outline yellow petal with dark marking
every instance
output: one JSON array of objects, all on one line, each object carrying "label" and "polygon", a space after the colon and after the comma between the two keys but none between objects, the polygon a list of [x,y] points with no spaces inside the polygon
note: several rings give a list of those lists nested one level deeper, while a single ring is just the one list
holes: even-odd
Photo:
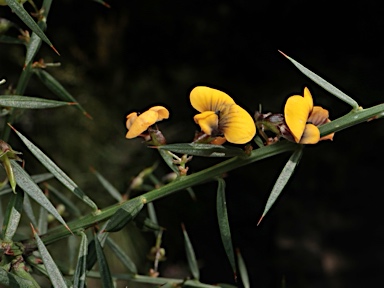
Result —
[{"label": "yellow petal with dark marking", "polygon": [[197,86],[191,91],[190,96],[190,100],[191,104],[194,108],[200,112],[209,111],[218,112],[224,109],[226,105],[235,103],[231,97],[225,93],[219,90],[204,86]]},{"label": "yellow petal with dark marking", "polygon": [[253,119],[248,112],[238,105],[234,104],[229,107],[225,113],[220,114],[220,118],[219,127],[223,130],[225,138],[230,142],[236,144],[244,144],[252,140],[256,132],[256,127]]},{"label": "yellow petal with dark marking", "polygon": [[203,132],[208,135],[213,135],[211,134],[218,131],[218,124],[219,120],[218,116],[215,112],[211,111],[206,111],[201,113],[194,116],[194,120],[200,127]]},{"label": "yellow petal with dark marking", "polygon": [[318,128],[315,125],[311,124],[306,124],[303,135],[302,136],[299,143],[304,144],[317,144],[320,139],[320,132]]}]

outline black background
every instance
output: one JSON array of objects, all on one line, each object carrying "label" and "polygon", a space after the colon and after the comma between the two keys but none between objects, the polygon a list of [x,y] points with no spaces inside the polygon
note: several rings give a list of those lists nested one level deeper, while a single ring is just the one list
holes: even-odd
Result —
[{"label": "black background", "polygon": [[[363,108],[382,103],[384,13],[379,1],[350,2],[336,1],[197,1],[110,1],[111,10],[91,1],[53,1],[46,33],[60,53],[60,58],[44,44],[38,56],[46,61],[61,62],[62,66],[48,70],[65,86],[93,117],[91,121],[73,109],[28,112],[17,127],[57,162],[102,207],[111,204],[87,168],[92,164],[121,191],[125,191],[132,176],[158,159],[158,155],[144,147],[139,140],[125,140],[125,114],[134,111],[142,111],[155,104],[165,105],[171,111],[171,118],[159,125],[169,143],[190,142],[196,128],[192,119],[195,112],[189,104],[188,93],[194,86],[202,84],[221,88],[252,114],[262,104],[264,112],[282,112],[286,98],[293,94],[300,94],[305,86],[310,87],[315,103],[329,109],[331,120],[343,115],[351,109],[300,73],[278,50],[282,51],[324,78],[355,99]],[[350,128],[335,135],[333,142],[327,141],[306,148],[299,167],[279,199],[260,225],[256,226],[274,182],[290,155],[284,154],[230,172],[227,176],[227,201],[234,245],[239,248],[247,265],[252,287],[282,287],[282,281],[288,287],[372,287],[381,283],[384,258],[382,214],[382,155],[380,151],[383,142],[382,121],[378,120]],[[215,209],[215,182],[195,187],[198,201],[194,202],[183,192],[155,202],[160,223],[166,227],[163,244],[167,251],[168,260],[161,264],[162,275],[172,277],[173,270],[181,269],[185,260],[180,223],[184,221],[201,264],[201,281],[209,283],[233,283],[233,276],[220,241]],[[20,46],[0,44],[0,77],[7,78],[7,83],[15,85],[22,67],[24,51]],[[25,95],[50,97],[51,93],[33,78]],[[191,163],[190,172],[197,171],[216,162],[209,159],[196,159]],[[22,24],[6,7],[0,7],[0,16]],[[11,138],[11,146],[29,156],[27,150],[15,138]],[[26,167],[34,167],[32,156]],[[164,173],[166,167],[160,166],[158,174]]]}]

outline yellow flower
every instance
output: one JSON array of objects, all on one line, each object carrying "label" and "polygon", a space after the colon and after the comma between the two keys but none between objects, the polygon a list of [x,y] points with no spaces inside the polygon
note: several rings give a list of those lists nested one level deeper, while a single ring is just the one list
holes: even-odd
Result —
[{"label": "yellow flower", "polygon": [[169,111],[165,107],[161,106],[155,106],[140,114],[137,114],[137,112],[133,112],[127,115],[126,128],[127,126],[128,131],[125,138],[131,139],[136,137],[140,135],[145,131],[152,125],[161,120],[169,118]]},{"label": "yellow flower", "polygon": [[248,113],[248,112],[235,103],[233,99],[230,96],[223,92],[215,89],[203,86],[198,86],[193,89],[190,94],[190,100],[193,107],[201,113],[194,116],[194,120],[205,134],[214,137],[219,137],[224,136],[225,138],[219,138],[222,143],[226,140],[232,143],[239,144],[243,144],[249,142],[254,136],[256,132],[256,127],[252,118]]},{"label": "yellow flower", "polygon": [[316,127],[331,121],[328,118],[329,114],[327,110],[319,106],[313,106],[313,101],[312,96],[308,88],[304,87],[304,96],[299,95],[295,95],[288,98],[284,109],[285,121],[296,143],[307,144],[314,144],[321,140],[333,140],[333,133],[324,137],[320,138],[320,130]]}]

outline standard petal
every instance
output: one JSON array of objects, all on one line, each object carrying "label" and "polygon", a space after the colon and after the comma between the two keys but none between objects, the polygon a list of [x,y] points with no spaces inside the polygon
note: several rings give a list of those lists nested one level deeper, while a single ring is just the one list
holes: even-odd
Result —
[{"label": "standard petal", "polygon": [[201,113],[194,116],[194,121],[199,125],[201,129],[205,134],[210,135],[214,134],[218,132],[218,126],[219,120],[218,116],[215,112],[211,111],[206,111]]},{"label": "standard petal", "polygon": [[292,133],[297,143],[299,142],[303,134],[310,111],[309,101],[308,96],[305,98],[299,95],[296,95],[289,97],[285,105],[284,112],[286,124]]},{"label": "standard petal", "polygon": [[235,103],[231,97],[225,93],[219,90],[204,86],[197,86],[191,91],[190,96],[191,105],[200,112],[209,111],[218,112],[223,110],[226,105],[233,104]]},{"label": "standard petal", "polygon": [[306,124],[304,132],[301,139],[299,143],[304,144],[317,144],[320,139],[320,132],[318,128],[315,125],[311,124]]},{"label": "standard petal", "polygon": [[126,138],[130,139],[139,136],[142,132],[146,131],[149,127],[150,126],[157,122],[158,116],[158,112],[149,110],[139,115],[131,125],[126,135]]},{"label": "standard petal", "polygon": [[227,110],[220,114],[220,120],[219,124],[220,128],[223,132],[226,139],[230,142],[236,144],[244,144],[252,140],[256,132],[256,128],[255,123],[253,119],[248,112],[238,105],[235,104],[230,106]]},{"label": "standard petal", "polygon": [[328,110],[325,109],[320,106],[314,106],[312,111],[308,119],[308,121],[316,126],[319,126],[324,124],[327,123],[328,117],[329,117],[329,113]]},{"label": "standard petal", "polygon": [[164,119],[168,119],[169,117],[169,112],[165,107],[161,106],[154,106],[149,109],[149,111],[154,111],[158,113],[158,117],[157,121],[160,121]]}]

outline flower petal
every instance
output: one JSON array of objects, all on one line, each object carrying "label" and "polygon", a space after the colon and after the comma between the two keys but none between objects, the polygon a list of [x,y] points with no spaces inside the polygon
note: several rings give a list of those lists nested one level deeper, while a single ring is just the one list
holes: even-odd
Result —
[{"label": "flower petal", "polygon": [[214,133],[218,131],[218,124],[219,120],[218,116],[215,112],[211,111],[206,111],[201,113],[194,116],[194,120],[200,127],[203,132],[208,135],[212,135],[212,133]]},{"label": "flower petal", "polygon": [[248,112],[238,105],[235,104],[230,106],[227,110],[220,114],[220,120],[219,125],[223,132],[226,139],[230,142],[236,144],[244,144],[248,142],[253,138],[256,133],[256,127],[253,119]]},{"label": "flower petal", "polygon": [[305,88],[304,93],[304,97],[300,96],[301,95],[296,95],[289,97],[285,105],[284,112],[285,120],[297,143],[299,142],[304,132],[307,120],[311,111],[313,107],[313,102],[312,97],[307,88]]},{"label": "flower petal", "polygon": [[317,144],[320,139],[320,132],[318,128],[315,125],[311,124],[306,124],[304,132],[301,138],[299,143],[304,144]]},{"label": "flower petal", "polygon": [[126,128],[129,129],[130,129],[130,128],[135,120],[136,120],[137,116],[137,113],[135,112],[130,113],[128,116],[127,114]]},{"label": "flower petal", "polygon": [[149,109],[149,111],[154,111],[158,113],[158,117],[157,121],[160,121],[164,119],[168,119],[169,117],[169,112],[165,107],[161,106],[154,106]]},{"label": "flower petal", "polygon": [[311,94],[308,88],[306,87],[305,86],[303,96],[305,101],[308,105],[309,109],[309,111],[312,111],[313,107],[313,99]]},{"label": "flower petal", "polygon": [[142,132],[146,131],[149,127],[150,126],[157,122],[158,118],[158,113],[155,111],[147,110],[147,111],[139,115],[131,125],[126,135],[126,138],[130,139],[139,136]]},{"label": "flower petal", "polygon": [[218,112],[224,109],[224,106],[235,103],[231,97],[225,93],[219,90],[204,86],[197,86],[191,91],[190,96],[191,105],[200,112],[209,111]]},{"label": "flower petal", "polygon": [[325,109],[320,106],[314,106],[309,118],[308,117],[308,122],[309,122],[315,125],[315,126],[319,126],[324,124],[327,123],[328,117],[329,117],[329,113],[328,110]]}]

